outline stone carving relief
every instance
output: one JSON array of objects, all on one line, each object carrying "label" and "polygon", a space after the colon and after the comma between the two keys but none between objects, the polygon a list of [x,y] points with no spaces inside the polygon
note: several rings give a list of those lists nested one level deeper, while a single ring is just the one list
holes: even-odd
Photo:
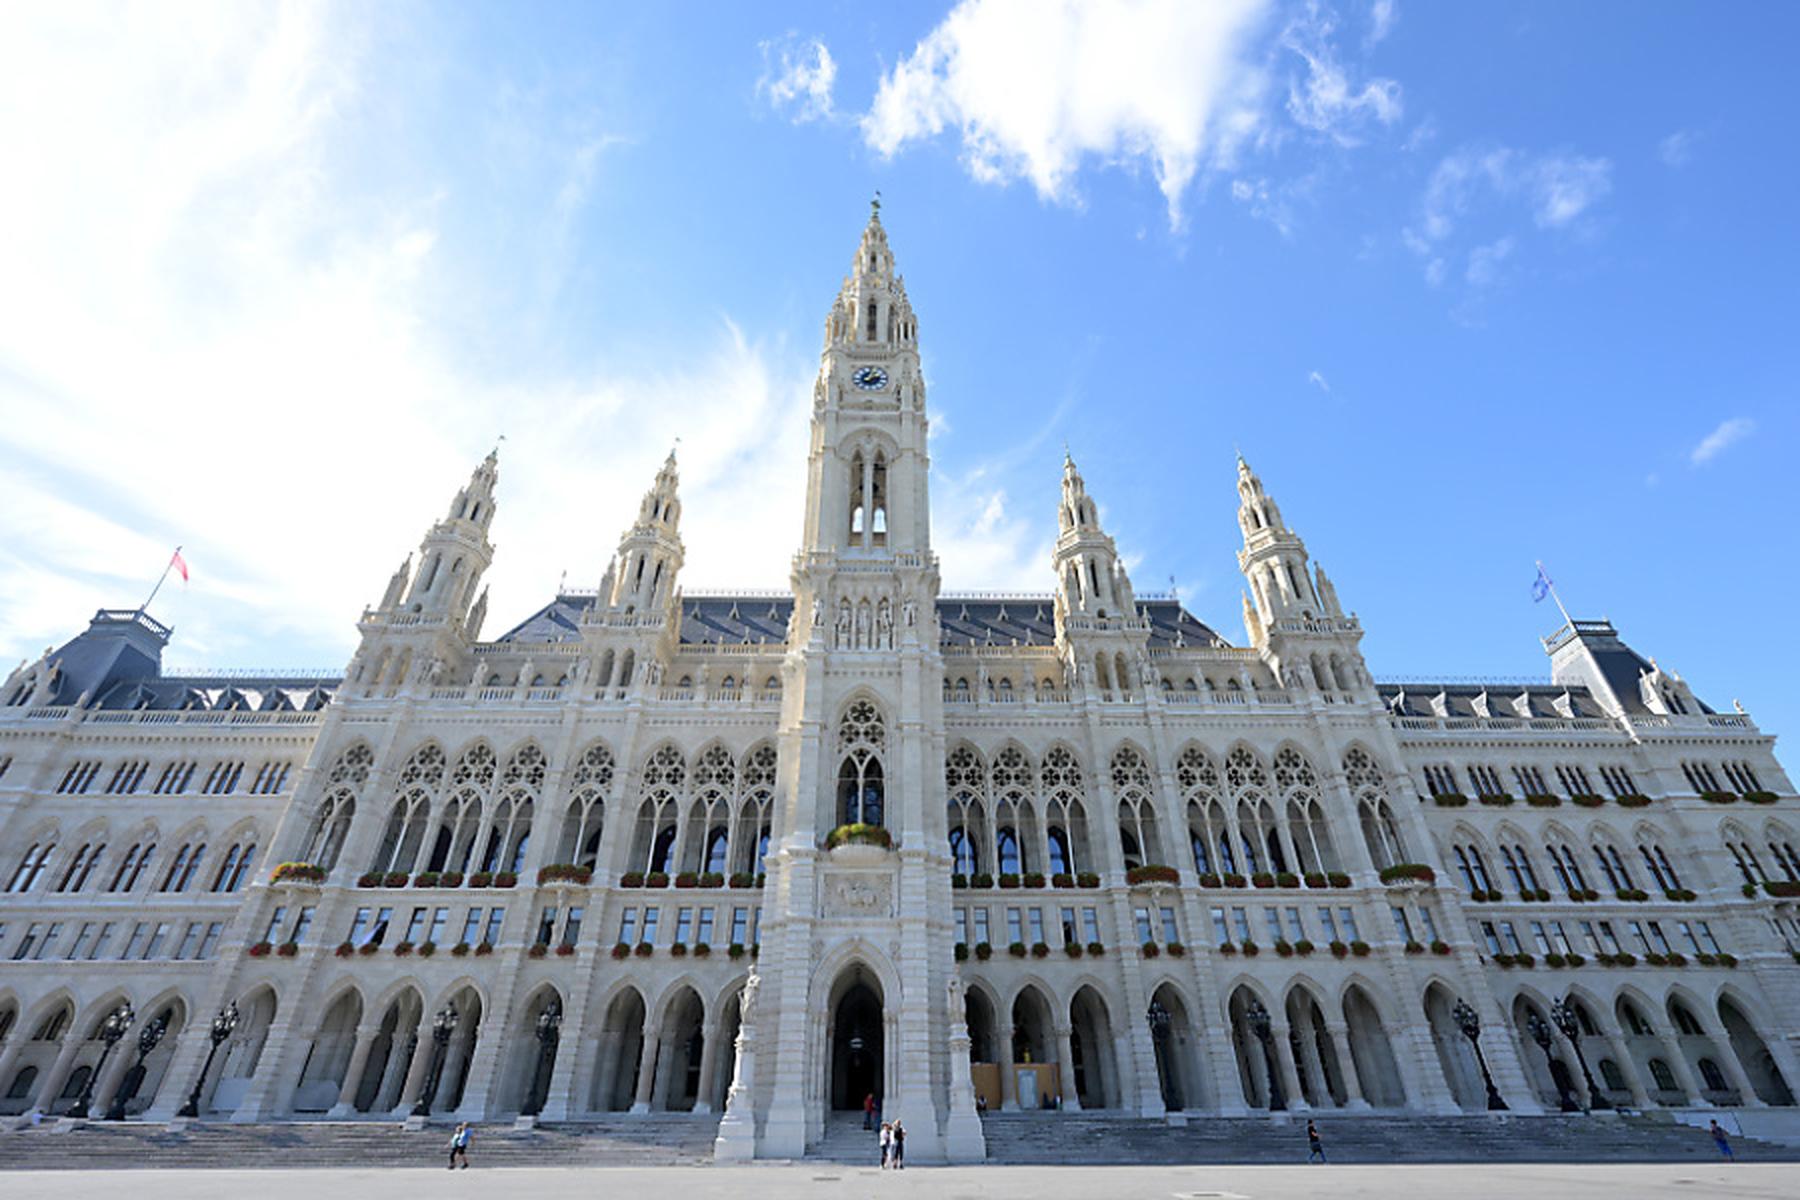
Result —
[{"label": "stone carving relief", "polygon": [[823,912],[825,916],[863,918],[888,917],[893,915],[893,885],[890,876],[864,873],[833,873],[825,875],[823,889]]}]

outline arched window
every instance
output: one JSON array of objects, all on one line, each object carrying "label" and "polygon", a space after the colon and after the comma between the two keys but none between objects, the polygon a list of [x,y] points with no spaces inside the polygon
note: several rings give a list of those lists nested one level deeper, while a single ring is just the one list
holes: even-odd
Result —
[{"label": "arched window", "polygon": [[7,1100],[23,1100],[30,1096],[39,1074],[39,1068],[34,1065],[27,1065],[18,1071],[6,1093]]},{"label": "arched window", "polygon": [[979,755],[968,745],[958,745],[947,755],[945,769],[948,804],[947,818],[954,873],[972,875],[982,872],[987,859],[986,768]]},{"label": "arched window", "polygon": [[570,799],[566,812],[558,857],[560,862],[593,868],[597,863],[607,804],[615,780],[616,764],[608,746],[597,742],[582,753],[570,779]]},{"label": "arched window", "polygon": [[230,847],[211,887],[214,892],[234,892],[239,890],[254,861],[257,847],[254,843],[237,843]]},{"label": "arched window", "polygon": [[1073,875],[1090,869],[1089,835],[1085,807],[1085,777],[1075,756],[1065,747],[1055,746],[1045,756],[1039,776],[1039,792],[1054,856],[1059,841],[1067,862],[1061,873]]},{"label": "arched window", "polygon": [[1354,747],[1344,756],[1343,767],[1347,786],[1357,799],[1360,822],[1368,850],[1375,865],[1382,868],[1409,860],[1398,824],[1388,803],[1384,775],[1370,755],[1360,747]]},{"label": "arched window", "polygon": [[767,853],[770,834],[770,813],[777,774],[778,756],[774,746],[763,745],[754,749],[745,757],[739,777],[743,795],[738,808],[732,854],[735,871],[753,874],[760,871]]},{"label": "arched window", "polygon": [[652,753],[641,774],[638,825],[631,862],[632,870],[667,873],[673,870],[673,852],[678,829],[678,816],[687,781],[686,761],[674,746],[664,745]]},{"label": "arched window", "polygon": [[1133,747],[1127,746],[1115,752],[1111,764],[1111,780],[1119,801],[1118,813],[1121,847],[1126,869],[1149,864],[1160,864],[1162,859],[1152,776],[1141,755]]},{"label": "arched window", "polygon": [[1649,1062],[1649,1070],[1657,1090],[1664,1092],[1674,1092],[1680,1090],[1673,1072],[1668,1063],[1660,1058],[1652,1058]]},{"label": "arched window", "polygon": [[880,711],[868,700],[857,700],[847,708],[840,722],[838,733],[839,770],[838,775],[838,807],[840,823],[881,826],[883,822],[884,782],[881,755],[885,748],[885,729]]},{"label": "arched window", "polygon": [[33,843],[25,853],[6,888],[7,893],[21,893],[30,891],[46,868],[49,860],[56,847],[54,842]]}]

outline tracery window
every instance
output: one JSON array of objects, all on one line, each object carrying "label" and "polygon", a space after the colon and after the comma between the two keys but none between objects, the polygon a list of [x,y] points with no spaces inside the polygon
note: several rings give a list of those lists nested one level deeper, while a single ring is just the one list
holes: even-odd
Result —
[{"label": "tracery window", "polygon": [[604,829],[607,802],[611,796],[616,773],[616,762],[611,751],[604,743],[596,742],[578,758],[569,783],[570,799],[565,815],[563,834],[558,858],[562,862],[593,868],[597,865],[600,844]]},{"label": "tracery window", "polygon": [[731,854],[736,871],[754,874],[760,872],[767,853],[771,830],[770,813],[778,767],[778,755],[774,746],[765,744],[755,748],[746,756],[740,776],[743,796],[738,809],[735,835]]},{"label": "tracery window", "polygon": [[641,774],[638,825],[631,862],[632,870],[668,873],[673,867],[680,801],[685,792],[687,777],[686,762],[674,745],[663,745],[652,753]]},{"label": "tracery window", "polygon": [[968,745],[959,745],[947,755],[945,769],[948,806],[949,843],[954,872],[965,876],[980,873],[987,869],[986,773],[979,755]]},{"label": "tracery window", "polygon": [[[1088,826],[1085,810],[1085,776],[1075,755],[1066,747],[1054,746],[1046,753],[1038,775],[1039,793],[1043,803],[1053,871],[1071,875],[1091,869]],[[1059,854],[1064,862],[1060,869],[1054,864]]]},{"label": "tracery window", "polygon": [[1366,846],[1377,869],[1409,860],[1398,824],[1389,805],[1384,775],[1371,756],[1362,747],[1353,747],[1344,757],[1342,764],[1348,788],[1357,799],[1359,818]]},{"label": "tracery window", "polygon": [[1162,861],[1152,777],[1141,755],[1133,747],[1125,746],[1115,752],[1111,762],[1111,778],[1115,792],[1119,799],[1118,813],[1121,848],[1126,869]]},{"label": "tracery window", "polygon": [[838,728],[838,752],[840,760],[837,795],[840,822],[846,824],[860,823],[875,826],[883,825],[884,782],[881,756],[885,749],[885,729],[881,714],[871,701],[858,699],[845,710]]}]

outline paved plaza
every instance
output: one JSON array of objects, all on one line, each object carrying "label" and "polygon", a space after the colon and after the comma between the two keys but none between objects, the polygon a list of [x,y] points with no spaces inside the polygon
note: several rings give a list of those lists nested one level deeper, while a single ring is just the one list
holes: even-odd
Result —
[{"label": "paved plaza", "polygon": [[1458,1200],[1552,1200],[1580,1196],[1627,1195],[1639,1200],[1680,1197],[1786,1198],[1795,1195],[1792,1164],[1282,1166],[1228,1167],[982,1167],[912,1168],[900,1173],[834,1165],[768,1165],[722,1168],[560,1168],[508,1170],[498,1178],[477,1168],[447,1176],[442,1170],[329,1170],[22,1172],[5,1175],[6,1200],[63,1200],[90,1195],[129,1196],[133,1200],[314,1200],[356,1200],[424,1188],[445,1200],[462,1197],[529,1196],[536,1200],[586,1200],[597,1195],[639,1197],[678,1191],[682,1200],[782,1200],[792,1197],[927,1197],[942,1200],[1290,1200],[1328,1196],[1338,1200],[1426,1194]]}]

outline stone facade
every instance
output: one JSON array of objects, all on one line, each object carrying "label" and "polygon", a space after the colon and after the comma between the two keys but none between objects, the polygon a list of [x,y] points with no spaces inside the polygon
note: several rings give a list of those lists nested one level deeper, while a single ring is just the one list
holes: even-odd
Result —
[{"label": "stone facade", "polygon": [[[64,1113],[92,1082],[92,1104],[167,1119],[197,1083],[201,1114],[239,1121],[432,1113],[482,1119],[674,1110],[720,1115],[719,1157],[798,1156],[823,1136],[828,1112],[877,1093],[921,1160],[981,1158],[980,1107],[1236,1115],[1258,1109],[1456,1111],[1792,1105],[1800,1011],[1800,799],[1749,716],[1715,711],[1603,623],[1572,621],[1548,641],[1550,684],[1375,684],[1359,650],[1361,630],[1247,463],[1237,467],[1247,645],[1234,647],[1167,597],[1138,597],[1074,462],[1064,463],[1052,592],[1025,596],[943,596],[929,534],[926,406],[914,317],[877,214],[828,317],[809,448],[807,516],[786,594],[684,595],[677,464],[663,464],[595,593],[566,592],[504,636],[481,641],[499,467],[490,455],[360,621],[361,644],[342,677],[180,677],[159,669],[169,631],[142,611],[100,612],[87,632],[13,673],[0,694],[0,1113]],[[101,1023],[125,1000],[135,1021],[102,1067]],[[211,1056],[212,1015],[234,1004],[238,1019]]]}]

